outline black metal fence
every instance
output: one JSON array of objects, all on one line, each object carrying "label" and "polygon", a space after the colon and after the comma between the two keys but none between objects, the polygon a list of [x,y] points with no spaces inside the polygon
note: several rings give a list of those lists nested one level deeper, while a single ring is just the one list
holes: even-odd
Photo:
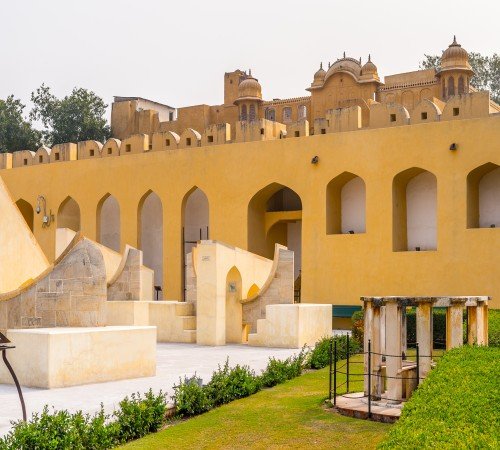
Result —
[{"label": "black metal fence", "polygon": [[[366,352],[351,352],[349,344],[349,335],[347,335],[346,355],[346,359],[341,361],[339,366],[339,357],[341,356],[337,350],[337,340],[333,338],[330,341],[329,374],[329,385],[328,398],[332,399],[334,408],[337,404],[337,397],[352,393],[351,388],[351,382],[367,381],[366,391],[363,396],[358,398],[367,398],[368,412],[368,417],[372,418],[372,402],[381,398],[372,395],[372,385],[374,378],[378,379],[383,378],[383,383],[387,379],[410,380],[416,380],[416,389],[420,383],[420,366],[422,358],[437,358],[441,355],[421,355],[419,349],[418,343],[413,343],[415,350],[415,355],[410,358],[404,350],[400,355],[392,355],[384,353],[373,352],[371,342],[369,339]],[[373,370],[372,363],[372,356],[379,356],[383,365],[387,360],[387,358],[396,358],[415,364],[407,364],[406,368],[415,368],[416,377],[404,376],[390,377],[385,374],[377,373]],[[367,372],[352,371],[352,365],[365,364],[364,357],[367,354]],[[402,399],[394,399],[383,396],[384,401],[400,402]],[[346,380],[339,383],[338,375],[344,375]],[[363,356],[363,360],[352,359],[356,356]]]}]

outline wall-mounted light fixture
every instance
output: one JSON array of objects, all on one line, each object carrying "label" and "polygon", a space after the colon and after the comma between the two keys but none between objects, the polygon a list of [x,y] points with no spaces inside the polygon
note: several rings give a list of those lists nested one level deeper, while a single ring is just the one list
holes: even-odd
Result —
[{"label": "wall-mounted light fixture", "polygon": [[311,164],[317,164],[319,162],[319,158],[318,156],[314,156],[311,160]]},{"label": "wall-mounted light fixture", "polygon": [[456,143],[452,143],[449,148],[449,150],[453,151],[457,150],[457,145]]},{"label": "wall-mounted light fixture", "polygon": [[52,221],[54,221],[54,214],[53,216],[51,209],[47,215],[46,206],[46,200],[44,196],[40,194],[37,198],[36,214],[40,214],[41,213],[43,207],[42,226],[44,228],[49,227]]}]

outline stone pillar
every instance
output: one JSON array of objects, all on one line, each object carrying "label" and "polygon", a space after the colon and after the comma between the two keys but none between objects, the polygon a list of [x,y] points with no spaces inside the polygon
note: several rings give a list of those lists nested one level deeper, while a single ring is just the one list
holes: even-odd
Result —
[{"label": "stone pillar", "polygon": [[407,351],[407,320],[406,307],[402,306],[401,307],[401,351],[405,353],[406,355]]},{"label": "stone pillar", "polygon": [[433,345],[432,314],[433,310],[432,309],[433,301],[429,298],[416,298],[417,305],[416,314],[416,339],[419,346],[419,352],[420,356],[419,365],[419,378],[422,379],[426,377],[427,373],[431,370],[431,366]]},{"label": "stone pillar", "polygon": [[373,318],[371,350],[373,352],[371,365],[372,376],[371,388],[371,393],[376,399],[381,397],[383,384],[380,376],[380,367],[382,362],[381,349],[381,309],[379,305],[373,306]]},{"label": "stone pillar", "polygon": [[478,301],[476,309],[477,319],[477,345],[488,345],[488,305],[487,301]]},{"label": "stone pillar", "polygon": [[473,345],[477,344],[478,336],[478,329],[477,322],[478,316],[477,312],[478,306],[467,306],[467,340],[469,345]]},{"label": "stone pillar", "polygon": [[401,339],[402,309],[397,298],[386,298],[386,305],[386,374],[388,378],[386,383],[387,389],[387,396],[391,401],[398,402],[402,400],[402,381],[399,379],[402,366],[401,351],[402,353]]},{"label": "stone pillar", "polygon": [[463,310],[466,299],[462,298],[450,298],[450,305],[447,309],[446,318],[447,336],[446,349],[448,350],[452,348],[463,346]]}]

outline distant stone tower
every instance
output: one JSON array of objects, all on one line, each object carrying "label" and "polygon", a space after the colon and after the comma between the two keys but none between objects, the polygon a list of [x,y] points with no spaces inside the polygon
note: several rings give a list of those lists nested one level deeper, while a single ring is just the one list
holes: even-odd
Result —
[{"label": "distant stone tower", "polygon": [[240,83],[238,89],[238,98],[233,103],[239,107],[239,120],[251,122],[258,120],[262,115],[262,97],[261,86],[256,78],[253,78],[250,70],[247,78]]},{"label": "distant stone tower", "polygon": [[452,96],[470,92],[469,91],[470,80],[474,73],[469,63],[469,59],[467,51],[458,44],[454,35],[454,40],[443,53],[441,60],[441,66],[437,74],[441,84],[441,94],[442,100],[447,100]]}]

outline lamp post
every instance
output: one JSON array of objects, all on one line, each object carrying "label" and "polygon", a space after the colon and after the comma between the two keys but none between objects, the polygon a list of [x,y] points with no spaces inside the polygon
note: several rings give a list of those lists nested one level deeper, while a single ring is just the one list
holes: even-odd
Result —
[{"label": "lamp post", "polygon": [[11,343],[9,339],[4,335],[0,332],[0,350],[2,353],[2,358],[14,381],[19,397],[21,404],[22,409],[23,419],[26,423],[27,418],[26,409],[22,392],[19,382],[15,373],[12,367],[7,358],[6,350],[15,348],[15,346],[9,344]]}]

